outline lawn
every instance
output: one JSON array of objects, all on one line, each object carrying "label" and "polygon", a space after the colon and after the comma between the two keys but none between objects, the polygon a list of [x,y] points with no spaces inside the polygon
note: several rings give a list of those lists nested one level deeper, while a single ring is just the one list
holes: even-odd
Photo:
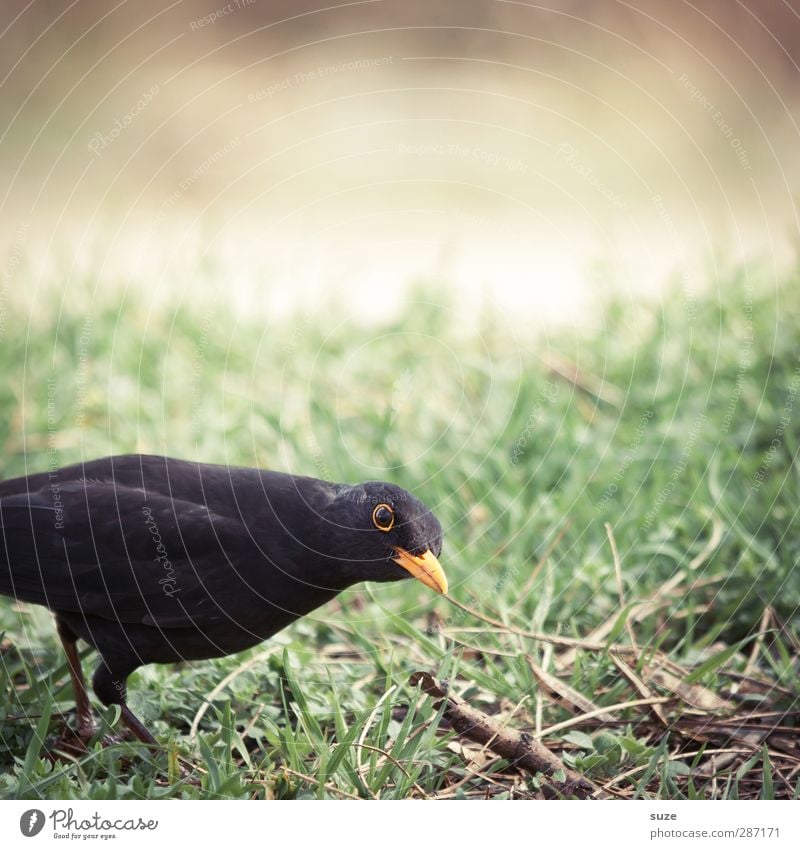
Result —
[{"label": "lawn", "polygon": [[[800,793],[798,640],[800,465],[800,286],[793,276],[777,288],[767,275],[751,269],[730,274],[702,296],[673,290],[660,306],[612,299],[579,329],[533,334],[488,308],[475,327],[460,320],[456,295],[445,299],[433,283],[417,287],[402,315],[375,328],[350,320],[343,303],[289,320],[237,313],[207,284],[195,298],[172,301],[138,286],[114,297],[77,286],[2,303],[0,476],[10,477],[107,454],[141,451],[230,464],[257,465],[349,482],[382,478],[410,489],[434,509],[446,531],[442,562],[450,580],[452,602],[415,583],[359,586],[256,649],[222,660],[142,668],[130,680],[130,705],[165,745],[162,753],[124,741],[69,758],[52,752],[73,704],[66,667],[48,611],[0,598],[0,796],[8,798],[533,798],[560,793],[561,769],[548,775],[513,764],[498,751],[497,740],[514,729],[539,740],[596,794],[616,798],[796,798]],[[453,700],[427,695],[416,673],[427,671],[502,732],[486,743],[474,740],[452,720]],[[115,709],[108,709],[98,736],[119,725]]]}]

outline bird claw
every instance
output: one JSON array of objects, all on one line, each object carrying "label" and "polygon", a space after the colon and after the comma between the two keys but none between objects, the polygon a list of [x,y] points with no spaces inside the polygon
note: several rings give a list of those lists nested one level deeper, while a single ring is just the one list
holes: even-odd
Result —
[{"label": "bird claw", "polygon": [[58,759],[58,755],[65,755],[69,757],[83,756],[90,751],[92,742],[99,742],[103,748],[112,746],[124,742],[123,738],[115,734],[109,734],[97,737],[98,730],[93,723],[83,723],[74,729],[68,725],[65,726],[55,743],[52,751],[53,759]]},{"label": "bird claw", "polygon": [[[138,738],[128,729],[124,729],[121,734],[108,734],[98,737],[98,730],[93,723],[79,725],[76,729],[66,724],[60,735],[53,746],[47,754],[47,758],[54,763],[60,760],[71,760],[77,757],[82,757],[91,751],[93,742],[99,742],[103,748],[130,742],[136,742]],[[196,765],[181,756],[176,756],[177,780],[189,785],[200,787],[201,782],[196,773]],[[164,787],[174,782],[165,779],[159,781]]]}]

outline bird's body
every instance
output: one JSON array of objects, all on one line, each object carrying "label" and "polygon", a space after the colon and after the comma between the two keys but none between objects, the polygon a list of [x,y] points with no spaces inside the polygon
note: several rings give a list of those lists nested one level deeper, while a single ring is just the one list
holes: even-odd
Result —
[{"label": "bird's body", "polygon": [[[414,497],[391,484],[373,483],[350,486],[265,470],[203,464],[150,455],[123,455],[0,482],[0,593],[53,610],[75,676],[77,637],[96,647],[101,659],[92,684],[103,703],[125,705],[125,681],[133,670],[144,664],[202,659],[235,653],[259,643],[361,580],[393,581],[413,575],[443,592],[447,586],[436,558],[441,548],[441,528],[431,513]],[[378,523],[389,515],[391,527]]]}]

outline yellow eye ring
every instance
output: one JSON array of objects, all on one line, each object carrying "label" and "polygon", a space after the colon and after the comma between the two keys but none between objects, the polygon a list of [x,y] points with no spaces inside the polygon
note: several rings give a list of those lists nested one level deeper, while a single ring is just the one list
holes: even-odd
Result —
[{"label": "yellow eye ring", "polygon": [[[390,505],[383,503],[376,505],[372,513],[372,520],[375,527],[382,532],[387,532],[391,530],[394,525],[395,519],[395,515],[393,510]],[[385,514],[388,512],[389,515],[388,522]]]}]

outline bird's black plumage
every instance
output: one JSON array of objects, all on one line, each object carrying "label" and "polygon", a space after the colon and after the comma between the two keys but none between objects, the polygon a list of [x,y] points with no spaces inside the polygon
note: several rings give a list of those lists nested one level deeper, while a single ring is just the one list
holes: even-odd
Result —
[{"label": "bird's black plumage", "polygon": [[49,472],[0,482],[0,593],[53,610],[72,668],[81,713],[81,681],[74,644],[79,637],[97,649],[101,659],[92,684],[104,704],[122,704],[129,723],[143,740],[150,737],[125,707],[125,679],[140,665],[227,655],[255,645],[359,581],[396,581],[413,575],[443,592],[447,585],[436,558],[441,552],[441,524],[415,496],[389,483],[373,482],[352,486],[264,470],[197,463],[150,455],[122,455],[70,466]]}]

